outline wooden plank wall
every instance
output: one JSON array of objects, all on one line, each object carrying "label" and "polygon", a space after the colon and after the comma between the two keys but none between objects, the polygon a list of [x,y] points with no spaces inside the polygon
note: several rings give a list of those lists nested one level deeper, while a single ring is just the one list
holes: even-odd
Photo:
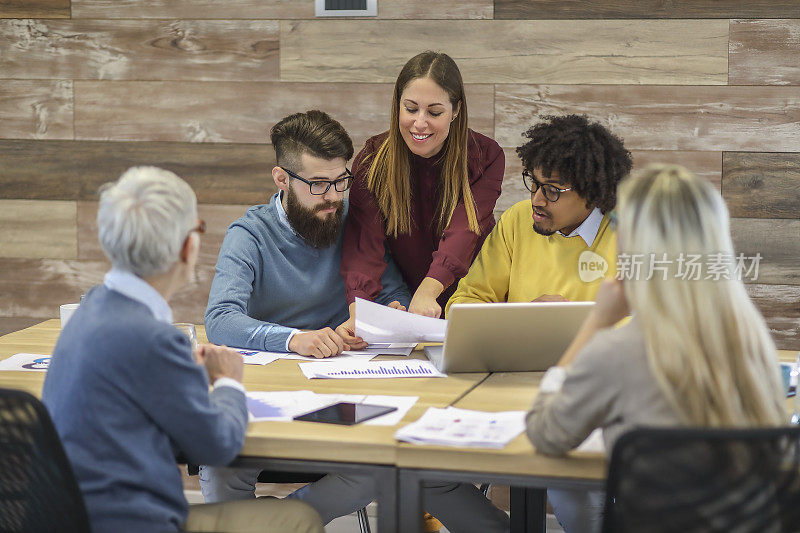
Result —
[{"label": "wooden plank wall", "polygon": [[95,237],[96,190],[132,164],[154,164],[175,170],[195,187],[208,228],[196,281],[175,300],[176,318],[200,322],[218,248],[227,225],[249,205],[262,202],[275,191],[268,171],[275,162],[266,132],[280,117],[302,109],[323,108],[344,123],[358,144],[387,127],[391,85],[405,59],[426,48],[446,51],[457,60],[467,83],[472,128],[496,138],[507,153],[506,181],[496,214],[527,195],[520,182],[520,164],[514,152],[525,129],[547,114],[586,113],[624,137],[638,167],[655,161],[683,163],[718,186],[731,209],[733,241],[740,252],[763,254],[759,279],[749,284],[750,293],[767,318],[779,347],[800,349],[800,66],[800,2],[772,0],[443,0],[380,0],[376,19],[314,19],[312,0],[0,0],[0,332],[57,315],[58,304],[76,300],[108,267]]}]

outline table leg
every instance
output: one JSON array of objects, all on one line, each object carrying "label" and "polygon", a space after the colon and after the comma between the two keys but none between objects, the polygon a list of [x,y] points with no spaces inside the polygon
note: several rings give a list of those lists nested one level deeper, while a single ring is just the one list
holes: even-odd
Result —
[{"label": "table leg", "polygon": [[378,531],[392,533],[403,530],[398,528],[398,507],[397,503],[398,491],[398,478],[397,469],[393,467],[389,467],[375,470],[373,475],[377,489],[376,500],[378,504]]},{"label": "table leg", "polygon": [[414,470],[403,469],[399,469],[398,475],[399,479],[399,485],[398,498],[399,502],[398,509],[398,530],[404,533],[413,533],[422,532],[423,528],[423,507],[421,485],[421,479]]},{"label": "table leg", "polygon": [[512,486],[510,496],[511,516],[511,533],[544,533],[546,530],[546,489],[517,487]]}]

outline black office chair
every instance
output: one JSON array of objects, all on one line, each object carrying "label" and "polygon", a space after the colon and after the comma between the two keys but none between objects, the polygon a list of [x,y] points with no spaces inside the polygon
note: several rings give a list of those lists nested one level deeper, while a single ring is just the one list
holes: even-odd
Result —
[{"label": "black office chair", "polygon": [[738,430],[678,429],[637,429],[622,436],[613,449],[606,489],[603,533],[715,533],[784,533],[800,531],[800,427]]},{"label": "black office chair", "polygon": [[47,411],[40,401],[24,391],[0,389],[0,531],[11,533],[85,533],[90,531],[88,516],[79,488],[66,455]]}]

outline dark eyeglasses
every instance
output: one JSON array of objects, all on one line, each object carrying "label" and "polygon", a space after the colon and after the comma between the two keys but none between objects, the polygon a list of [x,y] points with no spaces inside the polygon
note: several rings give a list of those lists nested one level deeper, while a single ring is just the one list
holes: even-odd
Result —
[{"label": "dark eyeglasses", "polygon": [[199,234],[204,234],[206,231],[206,223],[203,219],[198,219],[198,225],[188,231],[187,237],[192,234],[190,233],[196,232]]},{"label": "dark eyeglasses", "polygon": [[351,187],[353,179],[351,172],[347,169],[345,169],[347,175],[332,181],[324,180],[309,181],[289,170],[283,167],[279,167],[283,170],[290,176],[307,184],[312,195],[325,195],[329,190],[332,185],[337,192],[344,192]]},{"label": "dark eyeglasses", "polygon": [[531,172],[525,169],[522,174],[525,187],[534,195],[539,188],[542,188],[543,194],[546,199],[551,202],[557,202],[561,193],[572,190],[572,188],[567,188],[561,189],[549,184],[543,184],[536,180]]}]

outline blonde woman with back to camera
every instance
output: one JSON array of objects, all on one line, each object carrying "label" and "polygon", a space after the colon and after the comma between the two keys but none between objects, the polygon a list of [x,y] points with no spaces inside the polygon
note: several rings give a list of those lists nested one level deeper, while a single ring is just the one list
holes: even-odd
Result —
[{"label": "blonde woman with back to camera", "polygon": [[[596,427],[602,428],[606,451],[609,455],[619,435],[638,426],[680,426],[714,428],[776,426],[786,423],[777,354],[764,320],[747,295],[743,282],[735,277],[728,211],[719,193],[707,182],[679,166],[651,166],[620,184],[617,228],[620,253],[645,258],[640,273],[606,281],[598,292],[596,306],[557,365],[549,370],[541,384],[540,393],[527,417],[527,434],[539,453],[559,456],[578,446]],[[599,531],[604,496],[600,492],[552,490],[547,493],[559,521],[567,533]],[[730,257],[730,278],[703,275],[686,279],[681,259],[690,254]],[[665,270],[648,272],[650,253],[661,262],[666,252]],[[619,328],[611,327],[630,312],[633,320]]]}]

